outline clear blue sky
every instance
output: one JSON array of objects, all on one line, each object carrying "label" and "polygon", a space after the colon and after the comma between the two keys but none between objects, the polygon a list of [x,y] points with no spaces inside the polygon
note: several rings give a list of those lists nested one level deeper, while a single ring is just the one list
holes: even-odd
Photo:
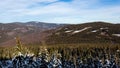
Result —
[{"label": "clear blue sky", "polygon": [[44,22],[57,23],[80,23],[96,21],[104,21],[114,23],[120,23],[120,0],[1,0],[0,3],[0,22],[6,23],[13,22],[19,22],[36,21]]}]

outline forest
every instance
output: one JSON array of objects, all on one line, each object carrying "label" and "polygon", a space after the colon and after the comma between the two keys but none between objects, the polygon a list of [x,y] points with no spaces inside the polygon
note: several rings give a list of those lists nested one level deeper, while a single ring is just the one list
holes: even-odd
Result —
[{"label": "forest", "polygon": [[21,68],[120,68],[120,46],[119,44],[101,43],[102,44],[95,43],[97,44],[89,43],[71,44],[62,44],[48,45],[44,44],[40,45],[26,45],[22,44],[22,43],[18,37],[16,40],[16,46],[12,47],[5,48],[3,47],[0,48],[0,67],[3,68]]}]

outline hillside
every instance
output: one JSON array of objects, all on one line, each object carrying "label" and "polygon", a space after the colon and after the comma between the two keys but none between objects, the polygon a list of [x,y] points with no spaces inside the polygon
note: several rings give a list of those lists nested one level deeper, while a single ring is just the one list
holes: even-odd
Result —
[{"label": "hillside", "polygon": [[116,43],[120,43],[120,24],[113,24],[105,22],[92,22],[81,24],[59,24],[47,23],[31,21],[32,22],[20,23],[22,22],[17,22],[5,24],[0,23],[0,46],[14,46],[16,44],[15,39],[16,36],[18,36],[20,37],[23,44],[35,45],[39,45],[43,43],[43,42],[47,44],[71,44],[88,43],[112,43],[112,44]]},{"label": "hillside", "polygon": [[47,23],[41,22],[31,21],[29,22],[25,22],[27,23],[20,22],[6,23],[7,24],[0,23],[0,46],[10,46],[15,45],[15,37],[18,36],[20,37],[23,42],[23,43],[28,44],[34,44],[41,43],[41,41],[44,37],[46,34],[43,33],[43,31],[50,30],[63,26],[65,24],[59,24]]},{"label": "hillside", "polygon": [[67,25],[62,28],[58,29],[55,30],[52,34],[52,35],[47,38],[46,43],[49,44],[65,44],[80,43],[120,43],[120,24],[112,24],[105,22],[88,22],[90,23],[81,24],[71,25]]}]

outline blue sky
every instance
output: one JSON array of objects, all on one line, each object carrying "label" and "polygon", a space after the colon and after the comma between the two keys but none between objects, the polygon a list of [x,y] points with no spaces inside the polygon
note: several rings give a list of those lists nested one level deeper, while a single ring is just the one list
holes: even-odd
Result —
[{"label": "blue sky", "polygon": [[120,23],[120,0],[1,0],[0,3],[0,22],[6,23],[15,22],[20,22],[37,21],[43,22],[56,23],[71,23],[75,24],[76,23],[80,23],[96,21],[104,21],[114,23]]}]

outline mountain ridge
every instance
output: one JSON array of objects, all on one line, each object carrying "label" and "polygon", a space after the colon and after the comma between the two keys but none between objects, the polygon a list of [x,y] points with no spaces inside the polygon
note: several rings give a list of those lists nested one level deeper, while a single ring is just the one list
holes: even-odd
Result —
[{"label": "mountain ridge", "polygon": [[48,42],[48,44],[65,44],[80,43],[120,43],[120,38],[118,37],[120,33],[120,24],[115,24],[104,22],[91,22],[87,23],[81,24],[67,25],[63,27],[59,30],[55,31],[51,36],[50,35],[46,42]]},{"label": "mountain ridge", "polygon": [[21,40],[23,43],[24,44],[29,44],[34,45],[32,44],[41,45],[43,41],[44,42],[47,44],[69,44],[90,43],[120,43],[119,39],[120,41],[119,33],[120,35],[120,24],[114,24],[107,22],[100,22],[102,21],[94,22],[90,22],[79,24],[61,24],[47,23],[41,22],[32,21],[24,23],[17,22],[5,24],[1,24],[0,22],[0,46],[14,46],[15,44],[15,39],[13,39],[17,36],[20,36]]},{"label": "mountain ridge", "polygon": [[[26,37],[28,38],[26,38],[27,40],[31,39],[29,38],[31,36],[35,36],[37,39],[36,35],[40,36],[42,36],[38,34],[42,34],[40,33],[46,30],[49,30],[54,29],[58,27],[61,27],[65,24],[57,24],[49,23],[37,22],[37,23],[33,21],[29,21],[31,22],[22,23],[20,22],[6,23],[0,23],[0,46],[9,46],[10,43],[12,46],[13,41],[16,36],[20,36],[21,38]],[[15,40],[14,43],[13,45],[15,45]],[[31,42],[30,40],[29,43]],[[30,36],[28,37],[26,36]]]}]

